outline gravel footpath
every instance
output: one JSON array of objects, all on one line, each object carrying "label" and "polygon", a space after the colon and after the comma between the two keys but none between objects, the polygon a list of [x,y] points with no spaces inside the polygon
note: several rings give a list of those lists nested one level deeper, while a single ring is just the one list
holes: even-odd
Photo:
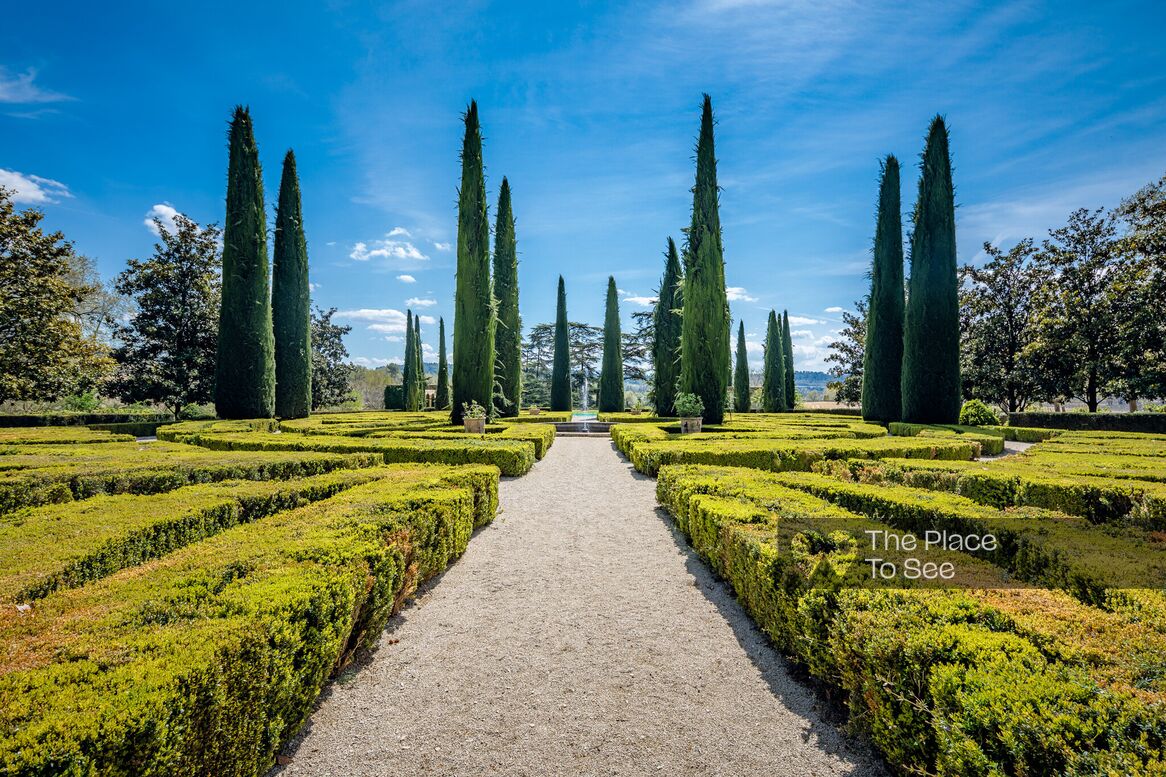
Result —
[{"label": "gravel footpath", "polygon": [[606,439],[560,438],[528,476],[502,482],[500,516],[473,539],[465,556],[397,617],[369,663],[334,683],[312,718],[306,733],[286,750],[291,762],[275,771],[281,776],[356,777],[363,775],[883,775],[865,747],[853,742],[822,717],[814,694],[798,681],[733,599],[732,594],[687,547],[656,503],[653,481],[634,472]]}]

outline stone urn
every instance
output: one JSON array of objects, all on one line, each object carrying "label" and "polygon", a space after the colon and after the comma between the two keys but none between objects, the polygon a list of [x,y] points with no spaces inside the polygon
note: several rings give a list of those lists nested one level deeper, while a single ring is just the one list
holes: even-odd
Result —
[{"label": "stone urn", "polygon": [[639,408],[633,408],[628,412],[632,415],[636,415],[636,416],[640,415],[641,411]]},{"label": "stone urn", "polygon": [[681,434],[692,434],[701,432],[702,426],[702,416],[694,417],[683,417],[679,419],[680,423],[680,428]]},{"label": "stone urn", "polygon": [[541,415],[541,409],[536,406],[530,408],[529,411],[530,415]]},{"label": "stone urn", "polygon": [[467,433],[474,434],[484,434],[485,432],[486,418],[471,418],[467,417],[463,419],[464,428]]}]

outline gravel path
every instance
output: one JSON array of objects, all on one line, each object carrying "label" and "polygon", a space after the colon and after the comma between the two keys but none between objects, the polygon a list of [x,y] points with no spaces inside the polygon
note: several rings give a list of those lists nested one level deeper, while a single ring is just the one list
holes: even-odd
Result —
[{"label": "gravel path", "polygon": [[527,477],[503,480],[500,516],[473,539],[465,556],[400,614],[369,663],[336,682],[315,713],[306,734],[289,748],[290,763],[278,770],[279,776],[356,777],[363,775],[882,775],[882,770],[866,752],[822,718],[814,695],[797,680],[732,598],[731,592],[690,552],[654,499],[654,482],[635,473],[606,439],[562,438]]}]

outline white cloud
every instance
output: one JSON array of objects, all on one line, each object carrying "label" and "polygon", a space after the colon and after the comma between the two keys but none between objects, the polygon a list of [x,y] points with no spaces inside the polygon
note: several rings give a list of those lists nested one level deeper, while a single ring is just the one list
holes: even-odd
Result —
[{"label": "white cloud", "polygon": [[839,314],[844,312],[844,308],[837,306],[832,306],[825,309],[824,308],[824,312],[832,314]]},{"label": "white cloud", "polygon": [[750,340],[746,339],[746,351],[749,353],[764,353],[764,346],[762,342]]},{"label": "white cloud", "polygon": [[744,287],[726,287],[727,300],[732,301],[755,302],[757,298],[749,295]]},{"label": "white cloud", "polygon": [[401,333],[405,332],[406,316],[404,312],[393,309],[354,309],[338,311],[335,315],[336,319],[368,322],[368,330],[383,333]]},{"label": "white cloud", "polygon": [[355,243],[349,255],[351,259],[358,261],[367,261],[371,259],[377,259],[400,260],[408,262],[415,261],[426,261],[430,258],[423,253],[410,241],[394,239],[400,237],[411,237],[409,232],[400,227],[396,227],[387,233],[385,239],[372,241],[371,243],[359,242]]},{"label": "white cloud", "polygon": [[410,284],[415,283],[416,281],[415,277],[411,275],[407,274],[397,275],[397,280],[403,283]]},{"label": "white cloud", "polygon": [[825,324],[826,321],[819,319],[801,316],[791,315],[789,317],[789,321],[791,325],[803,326],[819,324]]},{"label": "white cloud", "polygon": [[180,212],[168,203],[164,202],[153,205],[142,222],[153,235],[160,237],[161,234],[156,223],[155,219],[161,222],[167,231],[173,234],[178,231],[176,219]]},{"label": "white cloud", "polygon": [[406,229],[402,227],[395,227],[387,233],[387,236],[390,237],[402,236],[411,238],[412,234]]},{"label": "white cloud", "polygon": [[19,172],[0,168],[0,186],[10,191],[13,203],[25,203],[34,205],[51,204],[58,202],[62,198],[69,198],[73,196],[66,185],[54,180],[34,175],[26,175]]},{"label": "white cloud", "polygon": [[436,358],[438,355],[437,351],[433,348],[430,344],[422,342],[422,346],[423,356],[428,357]]},{"label": "white cloud", "polygon": [[434,317],[426,315],[422,315],[418,317],[422,324],[429,325],[433,325],[437,323],[437,321]]},{"label": "white cloud", "polygon": [[395,357],[387,359],[381,358],[373,358],[361,356],[357,356],[352,359],[352,363],[369,368],[382,367],[391,364],[401,364],[403,360],[399,357]]},{"label": "white cloud", "polygon": [[791,330],[791,338],[813,339],[814,335],[813,330],[803,329]]},{"label": "white cloud", "polygon": [[403,341],[403,337],[396,335],[391,335],[384,338],[387,342],[399,343]]},{"label": "white cloud", "polygon": [[59,102],[74,99],[66,95],[41,88],[35,84],[37,72],[35,68],[29,68],[23,73],[9,75],[6,69],[0,66],[0,103],[10,103],[21,104]]},{"label": "white cloud", "polygon": [[412,297],[405,301],[406,306],[413,307],[428,307],[436,305],[437,301],[433,299]]},{"label": "white cloud", "polygon": [[320,284],[317,283],[309,282],[309,291],[314,292],[320,288]]},{"label": "white cloud", "polygon": [[325,245],[330,247],[336,245],[336,241],[327,241]]},{"label": "white cloud", "polygon": [[444,252],[447,252],[451,250],[452,246],[450,242],[433,242],[433,245],[436,250]]}]

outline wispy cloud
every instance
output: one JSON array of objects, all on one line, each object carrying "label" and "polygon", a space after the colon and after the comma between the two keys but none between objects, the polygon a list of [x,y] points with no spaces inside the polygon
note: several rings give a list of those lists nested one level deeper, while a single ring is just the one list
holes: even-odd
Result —
[{"label": "wispy cloud", "polygon": [[43,88],[36,84],[37,70],[30,67],[25,72],[12,74],[0,65],[0,103],[27,104],[61,102],[75,99],[68,95]]},{"label": "wispy cloud", "polygon": [[164,202],[153,205],[147,213],[143,222],[147,229],[156,236],[160,237],[161,233],[156,222],[161,222],[164,228],[171,233],[177,232],[176,217],[181,213],[169,203]]},{"label": "wispy cloud", "polygon": [[398,227],[393,228],[387,233],[388,237],[394,237],[401,236],[411,238],[413,233],[403,227]]},{"label": "wispy cloud", "polygon": [[730,301],[735,301],[754,302],[758,299],[748,294],[746,289],[742,287],[735,287],[731,286],[726,288],[727,299]]},{"label": "wispy cloud", "polygon": [[411,235],[408,231],[401,227],[395,227],[387,233],[384,239],[371,241],[370,243],[362,242],[355,243],[349,255],[351,259],[362,262],[377,259],[408,263],[428,261],[429,257],[417,248],[415,244],[409,240],[399,239]]},{"label": "wispy cloud", "polygon": [[844,308],[837,306],[832,306],[824,309],[824,313],[835,314],[839,314],[844,312]]},{"label": "wispy cloud", "polygon": [[825,321],[820,319],[794,315],[789,315],[789,324],[799,326],[818,325],[828,323]]},{"label": "wispy cloud", "polygon": [[416,283],[416,279],[414,276],[407,274],[402,274],[397,276],[397,280],[403,283],[410,284]]},{"label": "wispy cloud", "polygon": [[405,303],[407,307],[427,307],[434,306],[438,303],[435,299],[414,297],[406,300]]},{"label": "wispy cloud", "polygon": [[12,192],[12,202],[35,205],[54,204],[65,198],[69,198],[73,196],[66,185],[61,182],[35,175],[28,175],[15,171],[0,168],[0,186]]},{"label": "wispy cloud", "polygon": [[433,246],[435,250],[443,252],[447,252],[451,250],[452,246],[450,242],[433,242]]},{"label": "wispy cloud", "polygon": [[406,323],[406,313],[395,309],[376,309],[362,308],[337,311],[334,317],[340,320],[349,320],[367,323],[367,328],[371,331],[382,333],[404,333]]},{"label": "wispy cloud", "polygon": [[399,357],[395,357],[386,359],[374,357],[357,356],[352,358],[352,363],[368,368],[373,368],[386,366],[390,364],[400,364],[404,361]]},{"label": "wispy cloud", "polygon": [[422,315],[418,317],[422,324],[429,325],[433,325],[437,323],[437,319],[432,316],[426,315]]},{"label": "wispy cloud", "polygon": [[633,305],[641,307],[649,307],[657,303],[658,297],[641,295],[622,289],[617,289],[619,296],[625,301]]}]

